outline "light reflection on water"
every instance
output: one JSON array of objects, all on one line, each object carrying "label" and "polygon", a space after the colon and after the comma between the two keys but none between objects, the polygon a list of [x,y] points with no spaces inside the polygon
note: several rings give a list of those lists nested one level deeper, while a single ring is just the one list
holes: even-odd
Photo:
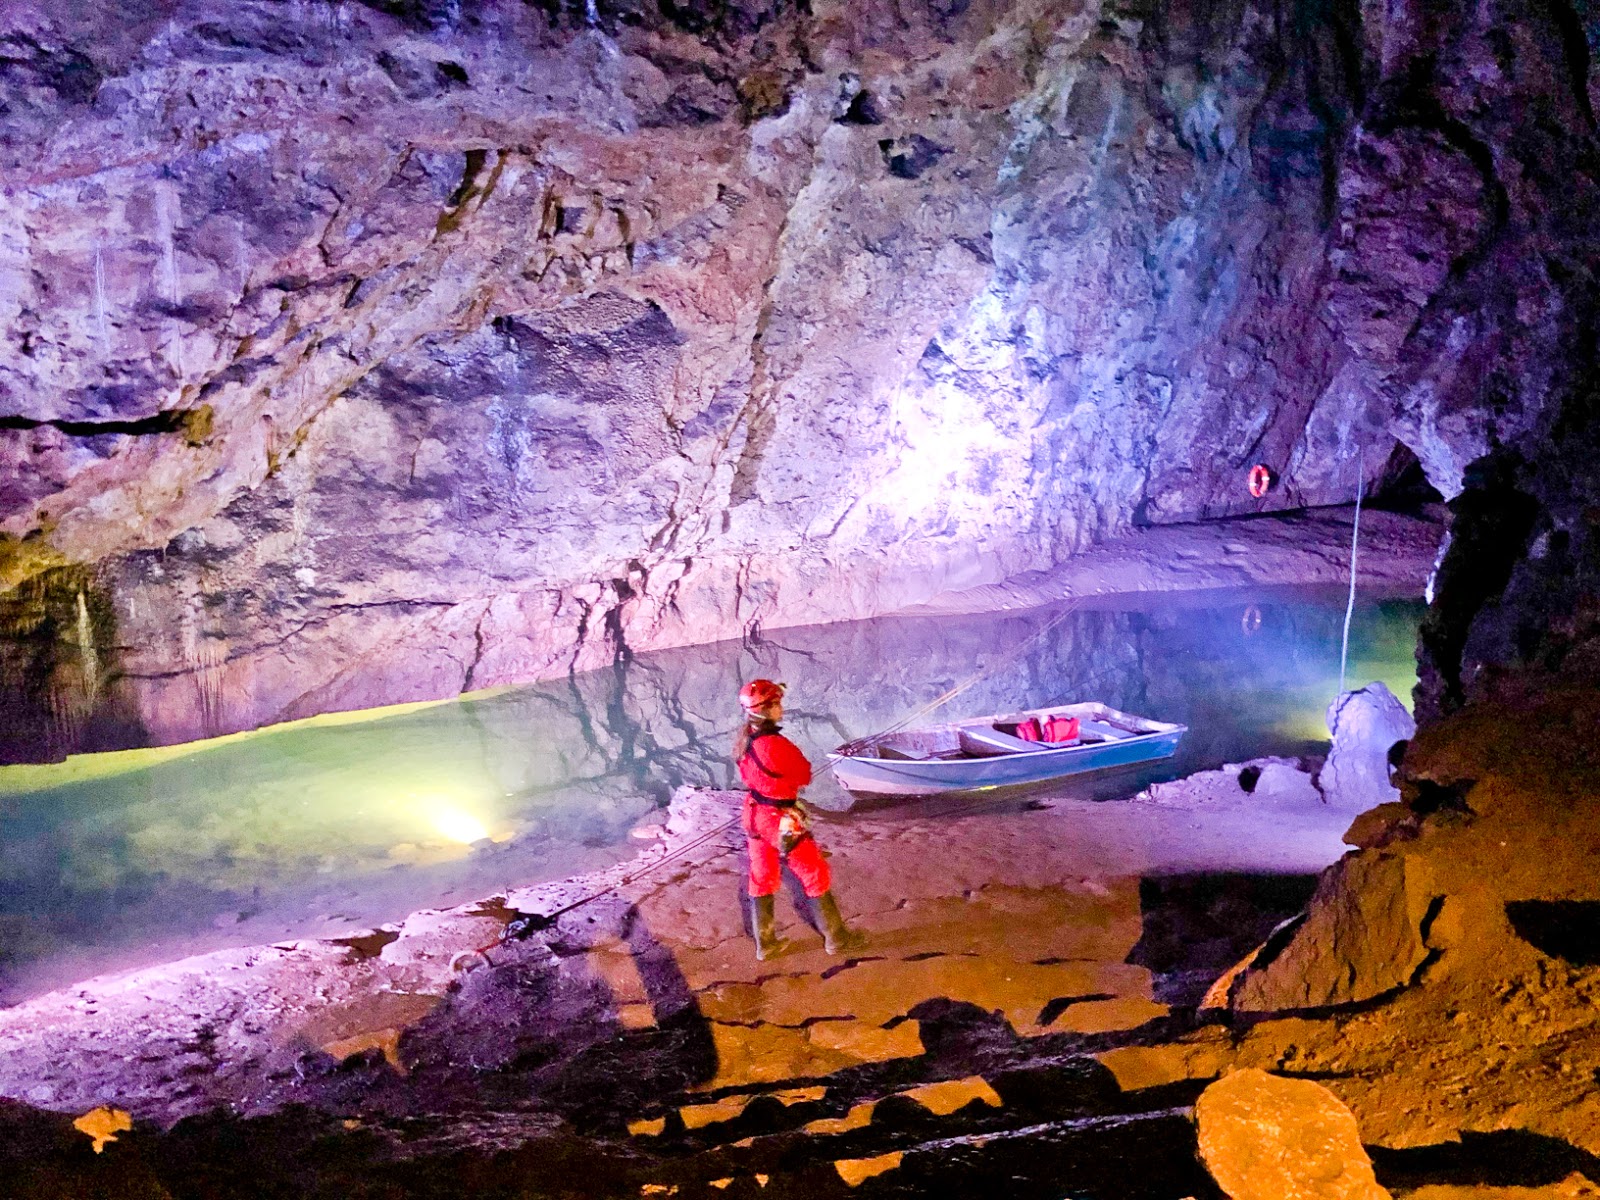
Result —
[{"label": "light reflection on water", "polygon": [[[1048,609],[1002,616],[901,618],[779,631],[757,644],[728,643],[639,656],[622,666],[536,686],[352,719],[321,719],[184,747],[75,758],[62,765],[0,769],[0,997],[11,999],[100,972],[221,946],[344,933],[429,905],[453,903],[599,866],[632,852],[626,831],[682,783],[726,786],[732,699],[741,680],[763,673],[790,683],[788,731],[816,758],[839,741],[886,727],[972,675],[984,677],[938,715],[951,717],[1090,698],[1192,728],[1166,776],[1263,754],[1311,751],[1325,736],[1321,713],[1337,687],[1342,594],[1277,591],[1242,598],[1212,594],[1131,598],[1072,612],[1041,638],[1029,640],[1058,614]],[[1367,600],[1358,606],[1351,639],[1350,687],[1378,678],[1409,703],[1420,602]],[[842,799],[826,781],[814,797],[826,805]]]}]

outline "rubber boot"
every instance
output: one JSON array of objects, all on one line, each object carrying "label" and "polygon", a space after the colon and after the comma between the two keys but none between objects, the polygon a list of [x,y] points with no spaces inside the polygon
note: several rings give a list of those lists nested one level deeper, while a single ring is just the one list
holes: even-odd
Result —
[{"label": "rubber boot", "polygon": [[814,902],[821,921],[826,953],[835,955],[860,950],[866,946],[865,936],[850,929],[845,923],[831,890],[815,898]]},{"label": "rubber boot", "polygon": [[785,952],[790,946],[789,942],[778,937],[775,928],[775,897],[771,895],[752,897],[753,927],[756,944],[756,956],[759,962],[769,960]]}]

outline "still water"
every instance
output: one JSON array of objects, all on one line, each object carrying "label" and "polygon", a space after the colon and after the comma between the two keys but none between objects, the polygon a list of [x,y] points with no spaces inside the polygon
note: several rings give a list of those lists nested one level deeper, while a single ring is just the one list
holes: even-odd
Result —
[{"label": "still water", "polygon": [[[815,759],[840,741],[884,729],[959,683],[976,681],[933,720],[1088,698],[1191,728],[1166,777],[1263,754],[1314,752],[1327,740],[1322,711],[1337,690],[1344,595],[1300,590],[1128,597],[1074,610],[1039,636],[1062,613],[1049,608],[999,616],[906,617],[777,631],[758,642],[732,642],[638,656],[614,668],[447,703],[308,721],[186,746],[79,757],[51,766],[0,768],[0,1003],[98,974],[225,946],[352,932],[423,907],[455,903],[601,866],[633,853],[628,831],[683,784],[726,786],[732,777],[726,756],[740,681],[763,674],[789,683],[786,729]],[[1350,643],[1349,687],[1380,679],[1409,704],[1420,600],[1358,600]],[[827,781],[813,789],[818,803],[839,808],[848,801]]]}]

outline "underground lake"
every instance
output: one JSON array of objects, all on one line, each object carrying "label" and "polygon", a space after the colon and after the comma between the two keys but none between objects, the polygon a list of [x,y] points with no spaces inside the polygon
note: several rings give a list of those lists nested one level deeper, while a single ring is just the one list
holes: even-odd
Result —
[{"label": "underground lake", "polygon": [[[1175,757],[1154,769],[1053,786],[1056,792],[1092,786],[1098,799],[1127,795],[1147,782],[1265,755],[1318,754],[1326,749],[1325,707],[1338,690],[1345,597],[1341,591],[1303,588],[1129,596],[987,616],[909,616],[777,630],[755,640],[639,654],[598,672],[441,703],[326,717],[182,746],[78,756],[58,764],[0,768],[0,997],[9,1003],[92,976],[222,947],[351,934],[427,906],[450,905],[607,865],[637,852],[629,832],[661,809],[678,786],[726,787],[738,682],[760,673],[789,684],[787,730],[818,762],[833,745],[898,723],[956,685],[971,683],[934,720],[1087,698],[1190,727]],[[1350,628],[1348,686],[1379,680],[1409,704],[1419,599],[1360,596]],[[809,791],[820,808],[847,809],[852,799],[824,776]]]}]

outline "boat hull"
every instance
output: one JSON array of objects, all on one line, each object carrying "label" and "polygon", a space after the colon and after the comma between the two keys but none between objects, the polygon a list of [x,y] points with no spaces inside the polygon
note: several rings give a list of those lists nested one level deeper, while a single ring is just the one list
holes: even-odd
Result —
[{"label": "boat hull", "polygon": [[1103,744],[1071,746],[1028,753],[975,759],[904,761],[829,754],[838,783],[853,792],[889,795],[920,796],[956,791],[973,791],[1043,782],[1106,769],[1136,766],[1172,757],[1185,730],[1179,728]]}]

